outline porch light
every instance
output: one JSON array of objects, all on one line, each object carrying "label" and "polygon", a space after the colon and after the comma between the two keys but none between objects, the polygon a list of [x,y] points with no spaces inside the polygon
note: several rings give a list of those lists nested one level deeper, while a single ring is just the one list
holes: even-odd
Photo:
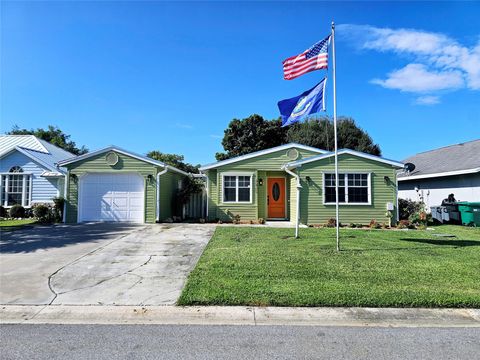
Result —
[{"label": "porch light", "polygon": [[311,186],[312,180],[310,176],[306,176],[306,180],[309,186],[310,184]]},{"label": "porch light", "polygon": [[263,186],[263,179],[261,178],[258,179],[258,184],[259,186]]}]

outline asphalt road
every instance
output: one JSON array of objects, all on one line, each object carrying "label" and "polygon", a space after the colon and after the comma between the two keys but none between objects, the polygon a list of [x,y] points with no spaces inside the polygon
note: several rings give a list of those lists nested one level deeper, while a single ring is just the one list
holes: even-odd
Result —
[{"label": "asphalt road", "polygon": [[400,359],[478,359],[480,352],[480,328],[382,328],[336,327],[262,326],[176,326],[154,325],[1,325],[0,330],[0,352],[2,360],[13,359],[211,359]]}]

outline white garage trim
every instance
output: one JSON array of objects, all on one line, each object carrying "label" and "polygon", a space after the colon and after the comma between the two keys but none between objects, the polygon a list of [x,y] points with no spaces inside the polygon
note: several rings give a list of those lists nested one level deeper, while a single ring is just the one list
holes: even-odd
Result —
[{"label": "white garage trim", "polygon": [[[134,172],[88,172],[79,177],[78,182],[78,211],[77,222],[94,221],[130,222],[145,223],[145,190],[146,186],[144,177],[138,173]],[[87,182],[92,179],[92,183]]]}]

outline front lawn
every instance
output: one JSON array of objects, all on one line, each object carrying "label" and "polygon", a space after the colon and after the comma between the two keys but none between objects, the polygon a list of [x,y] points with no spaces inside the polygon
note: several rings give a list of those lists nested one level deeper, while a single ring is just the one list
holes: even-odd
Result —
[{"label": "front lawn", "polygon": [[[218,227],[195,269],[190,275],[178,303],[180,305],[248,305],[271,306],[354,306],[397,307],[480,307],[480,229],[455,226],[437,226],[434,231],[393,231],[341,229],[342,250],[339,254],[335,250],[335,229],[300,229],[301,239],[293,239],[293,229],[239,227]],[[434,234],[445,235],[449,234],[457,237],[438,236]]]},{"label": "front lawn", "polygon": [[17,229],[18,228],[26,225],[30,225],[34,224],[38,220],[31,218],[27,219],[15,220],[1,220],[0,223],[0,227],[2,231],[9,230]]}]

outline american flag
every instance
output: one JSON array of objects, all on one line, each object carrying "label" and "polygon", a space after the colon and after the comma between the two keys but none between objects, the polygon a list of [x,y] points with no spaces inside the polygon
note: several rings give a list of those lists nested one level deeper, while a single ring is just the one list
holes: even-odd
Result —
[{"label": "american flag", "polygon": [[328,46],[330,42],[330,35],[318,42],[310,48],[298,55],[289,58],[283,61],[284,79],[287,80],[292,80],[304,74],[315,70],[328,68]]}]

